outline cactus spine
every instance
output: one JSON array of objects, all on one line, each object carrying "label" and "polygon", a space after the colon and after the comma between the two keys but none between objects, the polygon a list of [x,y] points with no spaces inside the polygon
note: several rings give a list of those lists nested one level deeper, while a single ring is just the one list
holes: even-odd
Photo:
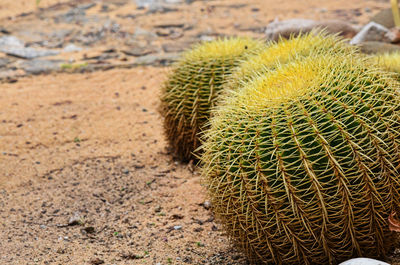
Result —
[{"label": "cactus spine", "polygon": [[367,62],[352,53],[339,56],[321,55],[278,65],[267,74],[261,74],[226,95],[211,120],[211,126],[204,138],[203,171],[216,215],[225,228],[235,245],[244,251],[252,261],[267,264],[335,264],[354,256],[383,257],[391,246],[391,233],[388,228],[387,218],[391,212],[399,208],[400,116],[399,83],[378,68],[367,67]]},{"label": "cactus spine", "polygon": [[215,104],[217,95],[218,95],[227,76],[231,73],[232,69],[238,65],[240,60],[266,47],[264,42],[246,38],[227,38],[205,43],[196,46],[192,49],[183,54],[182,58],[174,67],[168,79],[165,83],[162,90],[162,96],[161,113],[164,117],[164,130],[170,145],[178,158],[184,161],[188,161],[194,158],[193,151],[199,147],[200,143],[198,134],[202,131],[204,124],[208,121],[211,109]]}]

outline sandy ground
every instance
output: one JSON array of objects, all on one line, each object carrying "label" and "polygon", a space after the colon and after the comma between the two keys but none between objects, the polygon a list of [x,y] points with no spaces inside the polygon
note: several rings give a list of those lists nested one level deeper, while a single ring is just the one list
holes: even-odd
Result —
[{"label": "sandy ground", "polygon": [[[0,244],[2,264],[52,264],[82,264],[93,261],[96,257],[109,263],[134,264],[185,260],[197,265],[203,260],[221,259],[220,256],[230,250],[224,237],[220,237],[211,215],[202,205],[205,199],[198,175],[194,173],[192,165],[182,165],[170,159],[162,136],[160,118],[156,111],[158,87],[164,76],[165,69],[143,68],[128,70],[116,70],[99,74],[42,76],[20,80],[16,85],[1,86],[2,150],[14,150],[1,156],[3,188],[0,195],[1,237]],[[77,213],[82,223],[73,226],[64,226]],[[82,232],[87,226],[95,230],[90,233]],[[223,259],[232,258],[224,254]]]},{"label": "sandy ground", "polygon": [[[213,219],[198,172],[193,164],[182,164],[171,159],[162,131],[162,121],[157,111],[160,85],[166,76],[168,68],[146,67],[136,67],[131,69],[118,69],[81,74],[70,74],[64,73],[23,77],[15,83],[4,83],[0,85],[0,264],[228,264],[246,264],[244,257],[231,248],[227,239]],[[155,24],[162,19],[189,21],[198,25],[198,31],[204,31],[211,27],[221,32],[243,34],[236,24],[263,26],[276,17],[337,18],[354,10],[378,10],[390,4],[383,1],[340,0],[330,1],[229,1],[229,5],[247,3],[246,10],[234,9],[227,13],[224,1],[194,2],[192,8],[184,8],[177,18],[172,13],[143,17],[137,22],[144,27]],[[0,2],[0,18],[9,23],[22,12],[36,12],[35,0],[6,0]],[[353,19],[359,23],[366,22],[371,13],[363,12]],[[39,5],[44,8],[64,1],[42,0]],[[136,7],[133,3],[117,12],[126,12]],[[260,9],[254,15],[251,9]]]},{"label": "sandy ground", "polygon": [[[151,67],[127,70],[115,70],[102,73],[82,74],[63,74],[25,78],[14,84],[3,85],[0,90],[1,151],[1,157],[0,222],[0,264],[88,264],[98,259],[110,264],[115,263],[124,264],[187,263],[228,264],[244,262],[241,256],[232,251],[214,222],[211,213],[203,205],[205,198],[198,174],[193,171],[193,165],[182,165],[172,160],[167,151],[162,134],[160,118],[156,110],[158,105],[158,88],[165,75],[165,69]],[[74,215],[79,215],[80,224],[71,226],[67,224]],[[89,227],[90,233],[84,232]]]}]

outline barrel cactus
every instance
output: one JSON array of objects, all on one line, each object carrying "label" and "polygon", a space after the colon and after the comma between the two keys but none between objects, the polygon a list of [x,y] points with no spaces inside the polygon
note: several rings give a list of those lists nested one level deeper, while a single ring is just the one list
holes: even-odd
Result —
[{"label": "barrel cactus", "polygon": [[183,54],[182,58],[177,62],[162,89],[161,106],[161,113],[164,117],[164,130],[170,145],[179,159],[186,161],[194,158],[193,151],[199,147],[200,143],[198,135],[209,118],[210,114],[210,110],[215,104],[216,98],[221,89],[226,77],[231,73],[232,69],[238,65],[240,60],[266,47],[266,45],[263,41],[255,40],[248,38],[227,38],[200,44]]},{"label": "barrel cactus", "polygon": [[268,48],[246,59],[236,68],[228,79],[226,86],[235,89],[242,83],[254,77],[256,72],[258,74],[269,70],[278,64],[284,64],[296,59],[318,54],[331,53],[341,54],[356,51],[357,48],[344,42],[344,40],[336,35],[328,34],[324,31],[318,30],[314,30],[306,34],[301,34],[297,36],[293,36],[288,39],[283,39],[278,42],[270,44]]},{"label": "barrel cactus", "polygon": [[336,56],[326,54],[294,61],[284,65],[278,65],[267,74],[261,74],[224,96],[210,121],[210,129],[205,133],[202,159],[203,174],[216,215],[235,245],[246,253],[251,261],[266,264],[335,264],[354,256],[377,257],[385,256],[392,246],[392,233],[388,227],[388,216],[400,208],[400,176],[398,171],[400,163],[400,115],[399,83],[388,74],[376,67],[370,67],[364,59],[351,54]]}]

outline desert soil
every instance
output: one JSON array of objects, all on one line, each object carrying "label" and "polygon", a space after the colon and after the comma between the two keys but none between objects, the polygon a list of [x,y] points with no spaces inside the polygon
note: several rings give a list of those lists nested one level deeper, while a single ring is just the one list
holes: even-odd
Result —
[{"label": "desert soil", "polygon": [[[170,69],[157,59],[172,51],[176,53],[201,39],[223,35],[243,35],[263,37],[262,29],[275,18],[344,19],[360,26],[382,8],[389,6],[389,1],[341,0],[278,1],[266,0],[195,1],[189,4],[179,4],[171,9],[152,12],[137,8],[134,1],[115,0],[111,1],[68,1],[42,0],[37,6],[34,0],[2,0],[0,4],[0,24],[7,34],[17,36],[33,47],[58,49],[60,53],[47,60],[68,62],[71,66],[37,75],[20,66],[30,61],[0,53],[0,58],[6,58],[8,65],[0,69],[3,74],[0,85],[0,264],[247,264],[245,258],[231,247],[226,236],[214,220],[198,170],[193,164],[182,164],[172,158],[163,135],[161,118],[158,112],[160,86]],[[59,22],[54,16],[67,13],[83,4],[91,4],[78,19]],[[154,50],[147,66],[138,65],[127,51],[138,46],[140,55],[147,56],[146,46]],[[61,44],[51,46],[53,30],[71,30],[69,35],[59,37]],[[118,33],[109,29],[102,35],[96,26],[110,21],[118,25]],[[71,38],[83,49],[72,52],[60,51]],[[83,69],[70,69],[77,63],[84,65]],[[46,43],[39,39],[47,37]]]}]

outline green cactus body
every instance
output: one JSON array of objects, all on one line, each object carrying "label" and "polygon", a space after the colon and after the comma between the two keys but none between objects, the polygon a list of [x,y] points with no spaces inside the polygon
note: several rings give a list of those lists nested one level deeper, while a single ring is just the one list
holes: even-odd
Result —
[{"label": "green cactus body", "polygon": [[340,38],[334,35],[330,35],[323,31],[313,30],[312,32],[287,39],[283,39],[276,43],[271,43],[267,49],[246,59],[236,68],[228,79],[226,89],[236,89],[243,83],[245,83],[257,75],[254,73],[261,74],[273,69],[276,65],[285,64],[293,60],[300,59],[309,56],[330,53],[343,54],[357,50],[357,48],[346,43]]},{"label": "green cactus body", "polygon": [[198,134],[209,119],[211,109],[215,104],[216,98],[222,87],[227,75],[231,74],[232,69],[238,65],[240,60],[265,48],[266,44],[264,42],[246,38],[228,38],[197,45],[191,50],[183,54],[182,59],[176,64],[164,86],[163,85],[162,96],[161,113],[164,117],[164,128],[167,138],[177,157],[182,160],[187,161],[194,158],[192,152],[198,148],[200,143]]},{"label": "green cactus body", "polygon": [[354,54],[340,56],[322,55],[292,62],[277,67],[267,75],[260,75],[237,90],[225,95],[210,121],[211,126],[204,136],[203,172],[216,215],[225,228],[235,245],[246,253],[251,261],[266,264],[336,264],[353,256],[384,257],[391,245],[392,232],[388,228],[388,217],[391,212],[397,210],[399,205],[400,117],[399,83],[378,68],[369,68],[365,62]]}]

